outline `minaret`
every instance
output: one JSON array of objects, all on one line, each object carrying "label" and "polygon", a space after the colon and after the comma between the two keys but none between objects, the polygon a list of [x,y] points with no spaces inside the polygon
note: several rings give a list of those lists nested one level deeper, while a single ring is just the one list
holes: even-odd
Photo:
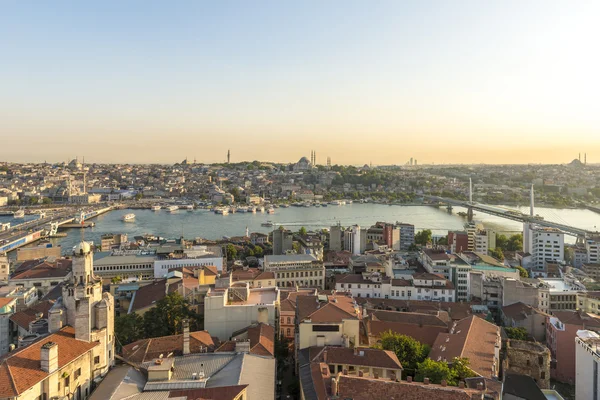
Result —
[{"label": "minaret", "polygon": [[587,165],[587,153],[584,153],[584,165]]},{"label": "minaret", "polygon": [[534,217],[534,187],[532,183],[530,191],[530,216]]},{"label": "minaret", "polygon": [[246,226],[245,235],[247,237],[249,237],[249,230],[248,226]]},{"label": "minaret", "polygon": [[313,155],[314,159],[313,162],[313,166],[316,166],[316,151],[314,151],[314,157]]},{"label": "minaret", "polygon": [[578,158],[581,163],[581,153],[579,153],[579,157]]},{"label": "minaret", "polygon": [[227,162],[229,165],[230,161],[230,150],[228,150],[227,155]]}]

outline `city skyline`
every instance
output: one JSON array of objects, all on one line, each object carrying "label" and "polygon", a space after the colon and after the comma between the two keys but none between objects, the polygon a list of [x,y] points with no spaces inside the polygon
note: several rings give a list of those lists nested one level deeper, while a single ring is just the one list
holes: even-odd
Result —
[{"label": "city skyline", "polygon": [[69,2],[54,4],[13,3],[4,5],[0,21],[0,48],[6,61],[0,67],[4,79],[0,110],[0,160],[12,162],[60,162],[84,155],[88,163],[174,163],[186,158],[208,163],[224,162],[231,148],[231,162],[252,161],[294,162],[316,150],[318,164],[346,164],[403,165],[412,157],[421,164],[565,164],[585,151],[591,164],[600,152],[600,115],[594,100],[600,89],[600,57],[593,50],[600,28],[593,20],[600,11],[600,3],[522,2],[483,3],[472,1],[431,4],[383,1],[367,5],[354,1],[249,4],[235,1],[213,4],[182,1],[176,5],[144,2],[88,4]]}]

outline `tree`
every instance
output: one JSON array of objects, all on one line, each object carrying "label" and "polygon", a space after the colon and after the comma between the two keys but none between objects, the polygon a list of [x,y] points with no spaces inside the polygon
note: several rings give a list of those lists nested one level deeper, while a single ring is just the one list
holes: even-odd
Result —
[{"label": "tree", "polygon": [[304,237],[305,236],[307,235],[307,231],[305,227],[301,227],[299,231],[299,235]]},{"label": "tree", "polygon": [[120,345],[126,345],[144,337],[144,328],[143,324],[144,322],[142,317],[135,313],[131,313],[117,317],[114,323],[115,335]]},{"label": "tree", "polygon": [[527,341],[529,338],[529,334],[528,334],[526,329],[521,327],[516,328],[510,327],[504,327],[505,331],[509,339],[516,340],[522,340]]},{"label": "tree", "polygon": [[254,255],[257,257],[261,257],[263,254],[263,250],[261,246],[255,245],[253,249]]},{"label": "tree", "polygon": [[468,358],[460,357],[455,357],[452,361],[452,366],[451,368],[453,371],[457,381],[463,381],[464,379],[476,376],[476,375],[470,368],[470,363]]},{"label": "tree", "polygon": [[417,251],[419,250],[418,246],[415,244],[413,243],[409,246],[408,251],[412,252]]},{"label": "tree", "polygon": [[504,255],[502,250],[500,247],[496,247],[494,250],[490,250],[491,255],[495,258],[501,261],[504,261]]},{"label": "tree", "polygon": [[422,381],[428,377],[431,383],[440,384],[443,379],[450,385],[456,385],[456,373],[450,368],[446,362],[442,361],[436,361],[428,358],[417,365],[416,378],[417,381]]},{"label": "tree", "polygon": [[235,260],[237,257],[237,250],[233,244],[227,244],[226,249],[226,253],[228,261],[229,260]]},{"label": "tree", "polygon": [[520,232],[519,234],[515,234],[513,235],[508,239],[507,248],[508,251],[522,251],[523,249],[523,236]]},{"label": "tree", "polygon": [[51,204],[52,204],[52,200],[50,198],[46,197],[44,197],[42,201],[42,203],[46,205]]},{"label": "tree", "polygon": [[122,282],[122,277],[120,276],[116,276],[112,278],[111,281],[112,284],[117,284]]},{"label": "tree", "polygon": [[524,268],[520,266],[517,266],[516,269],[519,270],[520,277],[525,278],[529,278],[529,274],[528,271]]},{"label": "tree", "polygon": [[39,203],[39,198],[34,196],[29,198],[29,202],[31,205],[35,205]]},{"label": "tree", "polygon": [[444,245],[444,246],[448,245],[448,240],[447,236],[443,236],[445,237],[442,237],[437,240],[437,244],[440,245]]},{"label": "tree", "polygon": [[188,308],[188,301],[183,298],[178,292],[172,292],[156,303],[156,306],[147,311],[144,315],[143,324],[146,337],[156,337],[173,335],[182,333],[182,322],[185,318],[190,320],[190,330],[197,330],[201,328],[202,320],[197,314]]},{"label": "tree", "polygon": [[501,249],[504,250],[508,250],[508,238],[503,234],[496,234],[496,247]]},{"label": "tree", "polygon": [[405,369],[414,370],[420,362],[422,362],[427,356],[430,350],[429,346],[425,345],[411,337],[394,332],[390,330],[381,334],[381,342],[374,346],[376,348],[393,351],[401,362]]},{"label": "tree", "polygon": [[416,234],[415,235],[415,243],[424,246],[428,244],[428,243],[432,241],[432,232],[429,228],[424,230],[420,231]]},{"label": "tree", "polygon": [[300,252],[300,246],[298,242],[294,242],[293,241],[292,246],[294,253],[299,254]]},{"label": "tree", "polygon": [[143,194],[141,193],[137,193],[135,196],[135,200],[138,201],[143,197]]}]

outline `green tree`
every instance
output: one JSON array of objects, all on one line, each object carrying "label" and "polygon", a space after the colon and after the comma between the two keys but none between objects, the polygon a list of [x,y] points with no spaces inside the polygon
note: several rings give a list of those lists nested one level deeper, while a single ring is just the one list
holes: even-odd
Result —
[{"label": "green tree", "polygon": [[428,358],[417,365],[416,378],[417,381],[422,381],[428,377],[431,383],[440,384],[443,379],[450,385],[456,385],[456,373],[450,368],[446,362],[440,361],[435,361]]},{"label": "green tree", "polygon": [[417,245],[413,243],[409,246],[408,251],[415,252],[413,251],[418,251],[419,249]]},{"label": "green tree", "polygon": [[305,227],[301,227],[299,231],[299,235],[304,237],[305,236],[307,235],[307,231]]},{"label": "green tree", "polygon": [[44,197],[42,201],[42,203],[46,205],[51,204],[52,204],[52,200],[50,198],[46,197]]},{"label": "green tree", "polygon": [[428,244],[428,243],[432,241],[432,231],[429,229],[425,229],[415,234],[415,243],[424,246]]},{"label": "green tree", "polygon": [[444,245],[444,246],[448,245],[448,240],[447,236],[444,236],[437,240],[437,244],[440,245]]},{"label": "green tree", "polygon": [[521,327],[516,328],[510,327],[504,327],[505,331],[509,339],[518,340],[523,340],[525,341],[529,339],[529,334],[528,334],[526,329]]},{"label": "green tree", "polygon": [[39,203],[39,198],[34,196],[29,198],[29,202],[31,205],[35,205]]},{"label": "green tree", "polygon": [[376,348],[393,351],[401,362],[405,369],[414,370],[420,362],[421,362],[426,358],[430,351],[430,347],[409,336],[403,335],[390,330],[381,334],[381,342],[374,346]]},{"label": "green tree", "polygon": [[519,234],[512,235],[508,240],[507,246],[507,250],[510,251],[522,251],[523,249],[523,236],[520,232]]},{"label": "green tree", "polygon": [[504,261],[504,255],[502,250],[500,247],[496,247],[494,250],[490,250],[490,254],[495,258],[501,261]]},{"label": "green tree", "polygon": [[293,250],[296,254],[299,254],[300,252],[300,246],[298,242],[293,242],[292,246]]},{"label": "green tree", "polygon": [[261,246],[255,245],[253,249],[254,255],[257,257],[261,257],[263,254],[263,250]]},{"label": "green tree", "polygon": [[476,374],[471,370],[470,366],[470,362],[468,358],[462,357],[455,357],[452,361],[452,366],[451,368],[453,371],[457,381],[461,381],[467,378],[476,376]]},{"label": "green tree", "polygon": [[228,261],[229,260],[235,260],[237,257],[237,250],[233,244],[227,244],[226,249],[226,253]]},{"label": "green tree", "polygon": [[122,277],[120,276],[116,276],[112,278],[111,281],[112,284],[117,284],[122,282]]},{"label": "green tree", "polygon": [[131,313],[117,317],[114,323],[115,335],[118,340],[118,344],[122,346],[131,343],[144,337],[144,322],[142,317],[135,313]]},{"label": "green tree", "polygon": [[528,271],[524,268],[520,266],[517,266],[516,269],[520,271],[519,272],[520,277],[527,278],[529,278],[529,275]]},{"label": "green tree", "polygon": [[144,315],[143,322],[144,330],[146,337],[156,337],[173,335],[182,333],[182,322],[185,318],[190,320],[190,330],[196,330],[200,329],[202,322],[201,318],[194,312],[188,308],[189,304],[178,292],[172,292],[156,303],[156,306],[147,311]]},{"label": "green tree", "polygon": [[508,250],[508,245],[509,239],[503,234],[496,234],[496,247],[501,249],[504,250]]},{"label": "green tree", "polygon": [[137,193],[135,196],[135,200],[138,201],[142,199],[143,195],[142,193]]}]

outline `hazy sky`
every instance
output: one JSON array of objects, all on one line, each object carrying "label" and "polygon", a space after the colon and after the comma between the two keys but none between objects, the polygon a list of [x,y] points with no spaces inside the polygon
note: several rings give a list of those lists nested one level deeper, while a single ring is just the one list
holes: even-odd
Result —
[{"label": "hazy sky", "polygon": [[404,164],[411,156],[423,163],[563,163],[575,158],[578,152],[588,152],[588,161],[600,162],[600,1],[440,1],[352,1],[348,0],[290,1],[42,1],[8,0],[0,2],[0,161],[60,161],[80,155],[90,162],[177,162],[186,157],[204,162],[222,162],[231,148],[232,161],[249,160],[295,161],[315,148],[320,164],[330,155],[333,163]]}]

